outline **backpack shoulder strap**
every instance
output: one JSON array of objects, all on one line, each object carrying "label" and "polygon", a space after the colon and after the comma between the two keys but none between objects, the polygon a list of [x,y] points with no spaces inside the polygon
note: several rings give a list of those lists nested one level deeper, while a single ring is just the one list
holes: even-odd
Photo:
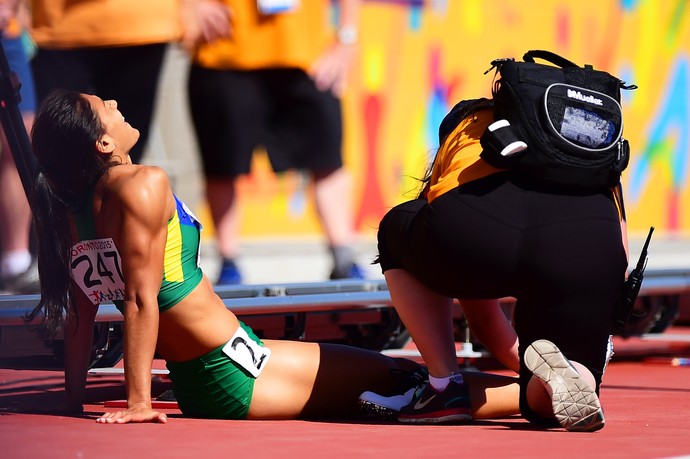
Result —
[{"label": "backpack shoulder strap", "polygon": [[557,54],[550,51],[542,50],[530,50],[525,53],[523,57],[523,61],[528,62],[535,63],[534,59],[537,58],[544,60],[558,66],[562,68],[573,67],[579,67],[578,65],[571,61]]}]

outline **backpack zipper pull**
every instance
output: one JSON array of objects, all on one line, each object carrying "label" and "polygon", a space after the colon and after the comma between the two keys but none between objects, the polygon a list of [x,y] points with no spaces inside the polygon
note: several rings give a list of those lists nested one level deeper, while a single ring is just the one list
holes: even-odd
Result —
[{"label": "backpack zipper pull", "polygon": [[500,67],[505,63],[514,61],[514,58],[501,58],[491,61],[491,67],[483,73],[485,75],[495,68],[500,71]]},{"label": "backpack zipper pull", "polygon": [[633,90],[638,89],[638,86],[634,84],[628,84],[624,81],[623,80],[619,80],[620,88],[624,90]]}]

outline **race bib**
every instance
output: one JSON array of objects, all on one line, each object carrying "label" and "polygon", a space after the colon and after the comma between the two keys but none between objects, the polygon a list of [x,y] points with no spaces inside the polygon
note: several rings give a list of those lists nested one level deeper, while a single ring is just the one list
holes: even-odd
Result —
[{"label": "race bib", "polygon": [[71,274],[75,282],[94,305],[105,302],[110,302],[118,300],[124,300],[124,278],[122,274],[120,255],[112,238],[81,241],[72,247],[71,258]]},{"label": "race bib", "polygon": [[294,11],[299,5],[299,0],[257,0],[257,4],[259,12],[264,15],[269,15]]},{"label": "race bib", "polygon": [[267,361],[271,354],[270,349],[261,345],[249,337],[246,331],[240,326],[236,332],[226,345],[221,349],[225,354],[235,362],[250,373],[255,379],[263,370]]}]

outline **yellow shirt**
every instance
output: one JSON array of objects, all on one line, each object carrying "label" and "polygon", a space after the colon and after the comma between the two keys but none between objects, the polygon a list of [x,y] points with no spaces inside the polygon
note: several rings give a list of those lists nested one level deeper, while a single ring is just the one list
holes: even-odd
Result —
[{"label": "yellow shirt", "polygon": [[447,137],[438,150],[431,177],[426,197],[429,202],[457,186],[489,175],[502,170],[489,165],[479,156],[482,151],[480,139],[485,130],[493,120],[493,111],[489,109],[476,112],[462,120],[458,125]]},{"label": "yellow shirt", "polygon": [[179,0],[81,0],[76,2],[72,0],[32,0],[32,20],[31,33],[34,40],[38,45],[45,48],[62,49],[89,47],[140,45],[176,41],[181,38],[180,9]]},{"label": "yellow shirt", "polygon": [[333,41],[333,33],[329,27],[330,2],[326,0],[299,0],[294,10],[287,12],[269,15],[261,15],[258,10],[257,0],[223,0],[232,10],[232,37],[200,45],[194,52],[194,61],[203,67],[215,69],[238,69],[242,70],[283,67],[308,69],[318,56],[322,54]]}]

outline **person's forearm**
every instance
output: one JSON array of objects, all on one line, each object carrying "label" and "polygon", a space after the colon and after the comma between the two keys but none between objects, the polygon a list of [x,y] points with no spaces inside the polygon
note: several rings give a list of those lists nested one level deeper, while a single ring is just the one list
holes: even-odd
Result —
[{"label": "person's forearm", "polygon": [[512,325],[503,311],[498,300],[461,300],[460,302],[472,333],[489,351],[494,357],[513,371],[519,372],[518,343],[517,335]]},{"label": "person's forearm", "polygon": [[128,408],[137,406],[151,407],[151,370],[157,340],[158,322],[158,315],[157,304],[146,307],[139,307],[135,304],[125,305],[124,346],[124,362]]},{"label": "person's forearm", "polygon": [[340,8],[338,27],[338,33],[337,37],[339,42],[346,42],[342,44],[354,44],[358,39],[360,20],[360,14],[361,0],[340,0],[339,4]]},{"label": "person's forearm", "polygon": [[74,312],[70,312],[64,334],[64,345],[65,391],[68,404],[74,408],[81,407],[84,401],[87,373],[90,362],[93,340],[93,327],[96,310],[95,308],[84,309],[77,319]]},{"label": "person's forearm", "polygon": [[359,27],[359,18],[361,6],[361,0],[340,0],[339,26],[350,26]]}]

